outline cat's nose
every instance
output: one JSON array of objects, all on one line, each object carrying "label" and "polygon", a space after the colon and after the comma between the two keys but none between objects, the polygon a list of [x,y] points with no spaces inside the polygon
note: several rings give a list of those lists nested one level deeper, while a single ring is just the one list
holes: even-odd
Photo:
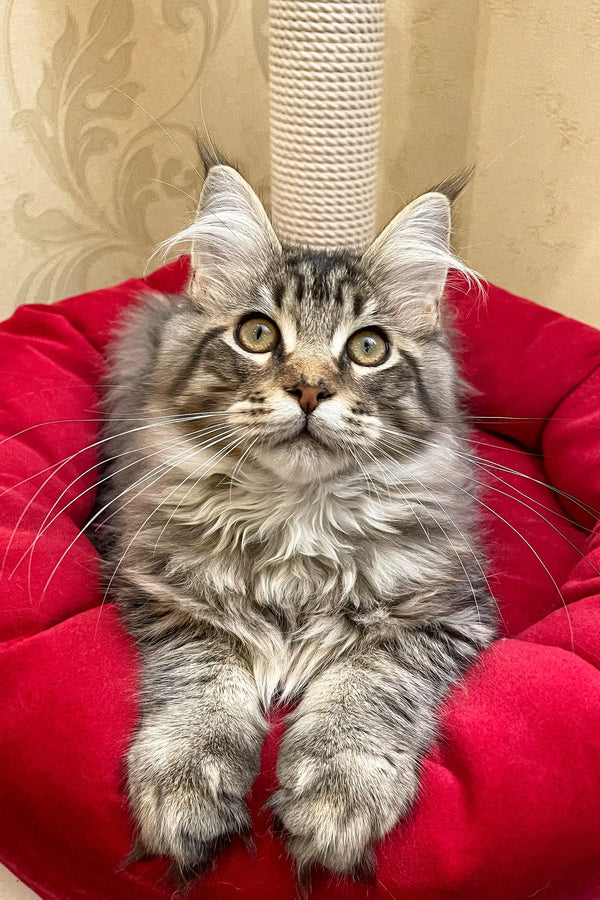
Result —
[{"label": "cat's nose", "polygon": [[296,397],[301,408],[306,415],[314,411],[321,400],[327,399],[333,395],[324,384],[316,385],[299,383],[290,389],[286,389],[289,394]]}]

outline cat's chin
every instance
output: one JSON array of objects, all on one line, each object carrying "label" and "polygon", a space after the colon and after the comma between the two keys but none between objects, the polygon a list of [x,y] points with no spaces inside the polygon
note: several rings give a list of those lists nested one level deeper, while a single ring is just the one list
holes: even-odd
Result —
[{"label": "cat's chin", "polygon": [[306,484],[325,481],[333,477],[344,469],[347,463],[343,456],[328,448],[318,441],[310,438],[302,436],[291,441],[272,447],[264,447],[255,455],[262,466],[275,474],[283,481],[291,481],[302,484]]}]

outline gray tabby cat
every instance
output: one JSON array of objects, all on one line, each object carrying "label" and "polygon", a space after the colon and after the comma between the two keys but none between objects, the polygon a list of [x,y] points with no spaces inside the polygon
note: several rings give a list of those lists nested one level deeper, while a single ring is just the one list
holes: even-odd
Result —
[{"label": "gray tabby cat", "polygon": [[372,847],[409,811],[417,793],[420,762],[433,740],[439,702],[494,635],[492,604],[480,563],[471,468],[459,404],[459,385],[441,303],[449,266],[466,271],[449,251],[450,203],[441,192],[425,194],[401,211],[363,256],[282,247],[257,197],[236,171],[220,164],[209,171],[194,224],[179,236],[191,244],[192,274],[185,296],[150,295],[130,314],[114,345],[107,392],[112,541],[108,556],[111,586],[142,657],[141,715],[128,758],[128,794],[137,825],[139,852],[169,856],[184,879],[191,879],[209,863],[224,840],[251,827],[244,800],[258,772],[266,709],[274,702],[298,701],[287,722],[278,762],[279,789],[270,801],[301,875],[317,863],[337,873],[362,873],[372,865]]}]

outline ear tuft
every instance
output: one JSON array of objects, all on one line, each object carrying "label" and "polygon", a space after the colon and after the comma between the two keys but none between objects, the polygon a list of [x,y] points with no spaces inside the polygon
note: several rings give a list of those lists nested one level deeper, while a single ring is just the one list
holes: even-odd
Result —
[{"label": "ear tuft", "polygon": [[163,248],[168,250],[176,245],[187,244],[190,248],[192,272],[189,288],[190,295],[201,302],[212,301],[221,306],[243,299],[260,281],[273,263],[281,255],[281,247],[262,205],[254,192],[238,172],[226,165],[216,165],[209,170],[200,198],[195,220],[188,228],[164,242]]},{"label": "ear tuft", "polygon": [[438,192],[430,192],[419,197],[398,213],[365,253],[363,262],[369,273],[384,295],[384,301],[390,304],[404,326],[410,331],[430,331],[439,324],[440,305],[449,269],[457,269],[469,277],[470,273],[467,267],[454,256],[450,249],[450,233],[451,229],[450,202],[447,196]]}]

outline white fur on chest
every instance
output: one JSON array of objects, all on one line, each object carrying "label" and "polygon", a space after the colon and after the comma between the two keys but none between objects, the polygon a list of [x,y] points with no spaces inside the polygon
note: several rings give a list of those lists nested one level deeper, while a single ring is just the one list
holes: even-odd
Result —
[{"label": "white fur on chest", "polygon": [[[322,484],[302,485],[279,481],[272,473],[249,466],[230,488],[225,481],[222,486],[198,494],[192,518],[199,531],[196,564],[204,585],[216,596],[231,597],[227,626],[252,647],[256,682],[266,705],[278,689],[284,698],[295,695],[324,662],[357,638],[339,613],[343,607],[358,609],[365,592],[384,601],[436,580],[441,561],[423,530],[414,540],[415,518],[421,518],[435,491],[434,520],[442,515],[440,501],[445,485],[432,483],[432,467],[439,470],[441,461],[422,458],[411,466],[403,465],[394,472],[386,465],[389,481],[372,469],[370,485],[362,474],[343,476]],[[268,612],[282,613],[288,628],[281,628]],[[412,539],[403,537],[403,522],[413,533]],[[190,567],[190,555],[181,563]]]},{"label": "white fur on chest", "polygon": [[[415,520],[440,522],[444,517],[442,501],[449,484],[432,478],[432,472],[441,472],[444,453],[437,450],[405,463],[370,469],[368,482],[362,472],[339,476],[326,482],[307,485],[284,481],[258,466],[248,464],[230,487],[226,481],[216,487],[200,484],[192,509],[182,513],[198,527],[198,552],[204,581],[208,581],[216,593],[251,595],[258,605],[290,610],[330,611],[337,605],[350,601],[360,576],[382,597],[391,596],[405,586],[429,578],[438,562],[424,526],[418,542],[403,539],[403,525],[414,530]],[[187,564],[191,563],[189,546],[186,550]]]},{"label": "white fur on chest", "polygon": [[393,533],[393,510],[387,508],[375,494],[369,491],[363,478],[356,476],[341,477],[332,482],[307,486],[276,482],[271,474],[257,469],[249,469],[231,491],[227,489],[215,493],[201,505],[202,536],[218,535],[217,547],[211,552],[206,571],[222,585],[230,581],[232,570],[240,573],[235,577],[244,579],[246,591],[250,580],[252,594],[259,605],[299,608],[309,603],[327,606],[334,596],[340,601],[350,596],[362,566],[370,562],[359,550],[364,544]]}]

